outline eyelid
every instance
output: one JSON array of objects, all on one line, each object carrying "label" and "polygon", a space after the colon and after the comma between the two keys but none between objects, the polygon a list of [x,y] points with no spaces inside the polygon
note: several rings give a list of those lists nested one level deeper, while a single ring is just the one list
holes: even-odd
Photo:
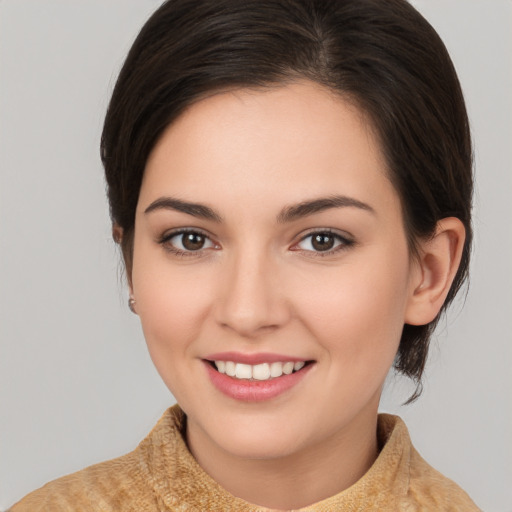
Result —
[{"label": "eyelid", "polygon": [[[183,227],[179,228],[175,228],[167,231],[157,238],[157,243],[163,246],[165,250],[175,255],[188,257],[190,256],[201,257],[207,249],[219,249],[220,245],[214,240],[212,236],[201,228],[189,227]],[[191,250],[186,250],[180,249],[169,244],[171,239],[177,236],[188,234],[191,233],[200,235],[211,242],[212,246],[199,249],[195,251]]]},{"label": "eyelid", "polygon": [[[331,255],[339,251],[347,250],[348,248],[353,247],[356,243],[353,237],[347,233],[338,231],[331,228],[313,228],[300,235],[298,241],[295,242],[290,249],[294,251],[301,251],[311,256],[326,256]],[[299,244],[308,238],[320,234],[327,234],[335,238],[340,242],[331,249],[324,251],[317,251],[305,249],[298,247]]]}]

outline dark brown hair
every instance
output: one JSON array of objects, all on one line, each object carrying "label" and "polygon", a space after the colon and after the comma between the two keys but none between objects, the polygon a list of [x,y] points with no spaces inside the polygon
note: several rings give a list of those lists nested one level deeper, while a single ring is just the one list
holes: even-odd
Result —
[{"label": "dark brown hair", "polygon": [[[466,228],[466,237],[461,264],[442,310],[451,302],[467,276],[471,247],[472,149],[467,114],[458,78],[444,44],[429,23],[405,0],[167,0],[149,19],[134,42],[118,78],[106,116],[101,144],[101,156],[105,168],[112,221],[124,231],[121,243],[127,271],[130,276],[135,212],[146,161],[162,132],[189,106],[200,98],[220,90],[244,87],[266,87],[303,79],[312,80],[355,102],[369,118],[379,135],[391,179],[401,199],[406,230],[412,252],[417,239],[433,235],[438,220],[451,216],[458,217]],[[425,326],[405,325],[394,367],[417,382],[418,387],[413,399],[419,394],[430,338],[438,319]]]}]

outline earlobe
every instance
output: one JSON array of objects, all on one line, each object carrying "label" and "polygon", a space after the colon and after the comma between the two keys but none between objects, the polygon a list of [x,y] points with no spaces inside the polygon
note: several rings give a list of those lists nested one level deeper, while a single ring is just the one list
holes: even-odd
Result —
[{"label": "earlobe", "polygon": [[459,218],[449,217],[438,222],[434,236],[421,242],[419,248],[419,254],[411,284],[411,291],[405,317],[405,323],[413,325],[425,325],[435,319],[443,305],[459,267],[465,240],[465,228]]},{"label": "earlobe", "polygon": [[131,312],[137,315],[138,314],[136,308],[136,301],[132,294],[132,291],[130,291],[130,294],[128,302],[128,306]]}]

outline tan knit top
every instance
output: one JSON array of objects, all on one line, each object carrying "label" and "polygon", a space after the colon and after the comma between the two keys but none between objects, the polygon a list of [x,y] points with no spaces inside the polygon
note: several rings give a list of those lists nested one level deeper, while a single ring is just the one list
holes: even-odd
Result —
[{"label": "tan knit top", "polygon": [[[166,412],[151,432],[133,452],[119,458],[92,466],[76,473],[56,480],[31,493],[11,508],[9,512],[166,512],[170,511],[191,512],[235,511],[240,512],[262,512],[270,510],[254,505],[232,495],[221,487],[201,469],[187,448],[183,438],[184,414],[176,404]],[[378,424],[379,445],[384,447],[368,472],[355,484],[338,494],[299,510],[315,512],[355,511],[404,512],[436,511],[471,512],[479,510],[462,489],[428,465],[412,446],[406,426],[400,418],[381,413]]]}]

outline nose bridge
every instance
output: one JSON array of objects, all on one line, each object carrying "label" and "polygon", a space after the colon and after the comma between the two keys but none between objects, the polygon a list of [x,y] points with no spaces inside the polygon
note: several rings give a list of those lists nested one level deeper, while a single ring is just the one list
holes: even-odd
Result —
[{"label": "nose bridge", "polygon": [[217,306],[218,321],[225,327],[229,328],[246,337],[255,337],[263,330],[274,329],[285,323],[287,317],[286,306],[282,290],[279,284],[279,265],[266,249],[252,246],[233,251],[226,259],[221,277],[222,284]]}]

